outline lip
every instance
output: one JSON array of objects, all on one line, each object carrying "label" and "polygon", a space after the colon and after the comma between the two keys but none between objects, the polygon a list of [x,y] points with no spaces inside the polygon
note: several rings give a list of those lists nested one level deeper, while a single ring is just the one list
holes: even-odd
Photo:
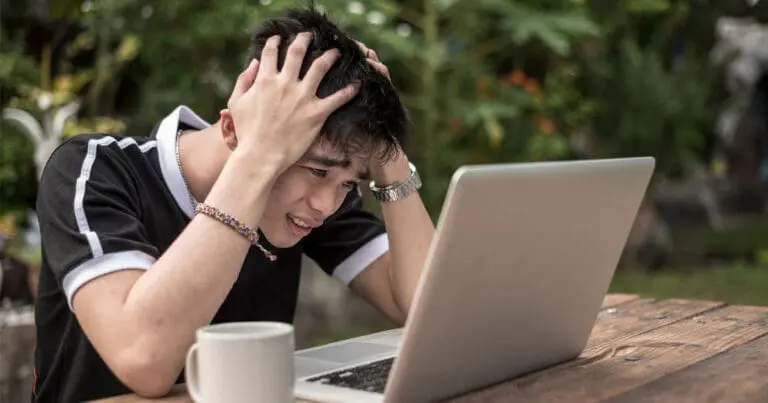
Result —
[{"label": "lip", "polygon": [[290,217],[293,217],[298,219],[309,225],[313,229],[318,227],[323,223],[316,220],[310,219],[302,216],[291,214],[286,214]]},{"label": "lip", "polygon": [[[290,232],[295,236],[299,238],[307,237],[314,227],[306,228],[300,227],[295,224],[291,218],[292,215],[288,214],[286,216],[286,225]],[[298,218],[300,217],[292,216]]]}]

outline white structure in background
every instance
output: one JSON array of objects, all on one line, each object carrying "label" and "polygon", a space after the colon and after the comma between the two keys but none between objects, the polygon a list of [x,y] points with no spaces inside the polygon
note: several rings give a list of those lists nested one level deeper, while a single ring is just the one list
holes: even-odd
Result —
[{"label": "white structure in background", "polygon": [[[768,73],[768,28],[751,18],[721,18],[717,23],[716,31],[717,41],[710,55],[712,60],[717,64],[726,63],[726,85],[731,97],[727,108],[719,118],[717,130],[721,138],[728,144],[732,144],[736,130],[740,120],[752,101],[755,87],[762,76]],[[756,0],[750,2],[756,4]]]},{"label": "white structure in background", "polygon": [[59,107],[53,107],[53,94],[46,92],[37,97],[37,104],[42,114],[41,121],[37,120],[30,112],[15,108],[5,108],[2,112],[2,117],[17,125],[33,142],[35,150],[34,156],[37,172],[39,178],[46,163],[51,154],[60,143],[66,121],[77,113],[80,107],[80,101],[73,100]]}]

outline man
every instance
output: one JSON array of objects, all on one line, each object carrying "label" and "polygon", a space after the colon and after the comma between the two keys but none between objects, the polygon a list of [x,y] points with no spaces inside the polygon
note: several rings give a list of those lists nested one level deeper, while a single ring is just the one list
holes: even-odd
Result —
[{"label": "man", "polygon": [[[40,402],[76,402],[133,392],[149,397],[165,395],[176,382],[183,382],[184,359],[196,329],[209,323],[258,320],[292,321],[296,302],[302,252],[315,260],[326,271],[348,284],[397,325],[405,322],[434,227],[418,195],[419,179],[401,148],[408,121],[396,93],[375,53],[349,38],[323,16],[309,9],[264,22],[254,36],[251,65],[240,75],[227,106],[213,126],[182,105],[161,121],[150,138],[81,135],[64,143],[49,160],[40,187],[38,203],[44,254],[36,316],[37,330],[35,399]],[[362,209],[358,186],[367,186],[369,176],[382,205],[384,222]]]}]

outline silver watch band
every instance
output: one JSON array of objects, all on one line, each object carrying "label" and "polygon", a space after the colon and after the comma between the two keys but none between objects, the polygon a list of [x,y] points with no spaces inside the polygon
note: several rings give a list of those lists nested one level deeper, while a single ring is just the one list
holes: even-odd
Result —
[{"label": "silver watch band", "polygon": [[405,198],[422,187],[422,181],[415,167],[411,162],[409,165],[411,172],[407,180],[403,182],[399,182],[383,187],[377,187],[373,181],[370,182],[370,189],[375,199],[380,202],[393,202]]}]

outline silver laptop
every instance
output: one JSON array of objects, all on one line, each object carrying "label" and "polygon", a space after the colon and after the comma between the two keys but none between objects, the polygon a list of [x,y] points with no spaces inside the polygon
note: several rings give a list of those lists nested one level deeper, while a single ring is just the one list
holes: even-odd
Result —
[{"label": "silver laptop", "polygon": [[297,397],[324,402],[426,402],[452,397],[578,357],[585,347],[652,174],[656,161],[650,157],[635,158],[468,166],[458,169],[452,178],[406,326],[295,352]]}]

